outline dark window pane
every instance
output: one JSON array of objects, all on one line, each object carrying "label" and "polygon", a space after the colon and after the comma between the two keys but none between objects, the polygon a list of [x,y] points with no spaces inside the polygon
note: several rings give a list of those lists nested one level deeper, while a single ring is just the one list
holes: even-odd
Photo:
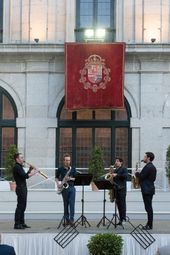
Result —
[{"label": "dark window pane", "polygon": [[107,28],[111,27],[111,23],[110,21],[111,15],[111,11],[114,12],[112,11],[114,10],[110,10],[110,1],[107,2],[103,1],[99,1],[98,6],[97,19],[97,23],[99,27],[103,27]]},{"label": "dark window pane", "polygon": [[15,128],[2,128],[2,141],[1,156],[1,165],[3,168],[4,164],[5,156],[8,149],[11,144],[14,144],[15,140],[14,142],[15,132]]},{"label": "dark window pane", "polygon": [[80,15],[93,15],[93,4],[91,3],[80,3]]},{"label": "dark window pane", "polygon": [[80,22],[80,27],[85,28],[89,28],[93,27],[93,17],[91,16],[82,16]]},{"label": "dark window pane", "polygon": [[109,167],[111,160],[111,129],[109,128],[96,128],[95,131],[95,144],[101,147],[104,153],[104,159],[105,167]]},{"label": "dark window pane", "polygon": [[2,110],[3,108],[2,117],[4,119],[14,119],[15,115],[14,116],[14,111],[10,101],[7,97],[6,95],[3,95],[2,99],[3,101],[3,106]]},{"label": "dark window pane", "polygon": [[111,118],[111,111],[109,110],[96,110],[95,113],[95,119],[98,120],[110,120]]},{"label": "dark window pane", "polygon": [[66,120],[70,119],[71,121],[72,117],[72,112],[65,109],[65,107],[63,107],[60,115],[60,119],[63,120],[68,119]]},{"label": "dark window pane", "polygon": [[7,150],[8,148],[11,144],[14,144],[14,135],[15,129],[13,128],[2,128],[2,150]]},{"label": "dark window pane", "polygon": [[76,134],[76,167],[79,168],[88,168],[89,161],[90,157],[90,153],[89,153],[92,149],[92,129],[90,128],[78,128]]},{"label": "dark window pane", "polygon": [[77,112],[77,120],[88,120],[86,119],[91,120],[92,118],[92,111],[90,110],[80,110],[78,111]]},{"label": "dark window pane", "polygon": [[93,25],[93,5],[92,1],[81,1],[80,6],[80,27],[85,28],[92,27]]},{"label": "dark window pane", "polygon": [[60,143],[59,148],[59,165],[62,165],[63,163],[63,155],[66,153],[70,153],[68,154],[72,155],[72,129],[70,128],[60,128],[60,138],[59,145]]},{"label": "dark window pane", "polygon": [[98,20],[97,24],[98,22],[98,27],[106,28],[110,28],[110,16],[98,16]]},{"label": "dark window pane", "polygon": [[119,110],[115,111],[115,120],[127,120],[128,118],[127,117],[127,113],[126,109],[122,110]]},{"label": "dark window pane", "polygon": [[124,162],[124,165],[127,166],[128,166],[128,128],[116,128],[115,146],[115,156],[119,156],[119,157],[123,158]]},{"label": "dark window pane", "polygon": [[110,3],[99,3],[98,6],[98,15],[105,15],[110,16]]}]

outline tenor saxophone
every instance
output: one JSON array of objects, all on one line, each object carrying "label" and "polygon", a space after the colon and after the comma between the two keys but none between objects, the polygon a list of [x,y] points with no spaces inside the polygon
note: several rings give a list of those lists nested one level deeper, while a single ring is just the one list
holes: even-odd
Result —
[{"label": "tenor saxophone", "polygon": [[[114,181],[113,182],[113,177],[112,173],[114,172],[114,167],[116,166],[112,165],[111,164],[109,171],[110,172],[105,175],[105,179],[111,182],[112,185]],[[115,194],[114,189],[110,189],[108,193],[110,200],[110,202],[114,202],[115,198]]]}]

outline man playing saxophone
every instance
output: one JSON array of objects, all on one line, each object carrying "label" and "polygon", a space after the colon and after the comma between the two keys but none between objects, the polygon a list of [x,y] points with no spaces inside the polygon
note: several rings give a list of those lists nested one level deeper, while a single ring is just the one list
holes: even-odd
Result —
[{"label": "man playing saxophone", "polygon": [[57,171],[56,169],[56,173],[55,178],[56,176],[56,182],[58,190],[61,190],[62,198],[63,198],[64,212],[64,226],[69,225],[74,225],[74,221],[75,205],[75,200],[76,190],[74,186],[74,184],[76,173],[76,169],[71,167],[70,162],[71,164],[71,158],[69,154],[65,154],[63,158],[63,166],[59,167]]},{"label": "man playing saxophone", "polygon": [[116,225],[122,225],[126,220],[126,197],[127,189],[126,184],[128,176],[128,172],[127,168],[124,168],[123,165],[123,159],[119,157],[116,157],[114,167],[115,165],[115,169],[113,174],[112,172],[114,183],[114,191],[115,195],[116,203],[118,209],[119,215],[119,223]]}]

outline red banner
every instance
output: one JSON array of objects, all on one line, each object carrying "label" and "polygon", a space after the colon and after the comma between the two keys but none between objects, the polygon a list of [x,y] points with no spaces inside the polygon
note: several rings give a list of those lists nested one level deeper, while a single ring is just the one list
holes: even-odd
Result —
[{"label": "red banner", "polygon": [[124,67],[125,43],[111,43],[107,44],[97,43],[65,43],[65,57],[66,61],[65,66],[66,66],[65,77],[65,95],[66,109],[74,110],[83,109],[117,109],[124,108],[124,93],[123,95],[124,87]]}]

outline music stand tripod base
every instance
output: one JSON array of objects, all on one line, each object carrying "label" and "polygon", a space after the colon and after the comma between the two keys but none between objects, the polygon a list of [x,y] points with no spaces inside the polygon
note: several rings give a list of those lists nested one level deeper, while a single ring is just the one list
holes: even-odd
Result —
[{"label": "music stand tripod base", "polygon": [[88,226],[90,227],[91,226],[87,219],[84,215],[84,186],[86,186],[90,185],[90,183],[92,179],[92,174],[78,174],[76,177],[74,184],[76,186],[82,186],[82,197],[81,201],[82,203],[82,213],[80,217],[76,220],[76,223],[79,223],[83,226],[87,227]]},{"label": "music stand tripod base", "polygon": [[110,223],[108,224],[113,224],[106,216],[105,212],[106,196],[106,189],[108,190],[113,188],[112,184],[109,181],[105,180],[98,180],[94,181],[94,182],[99,190],[103,190],[103,196],[104,194],[103,201],[103,215],[101,219],[97,225],[98,229],[102,223],[103,226],[106,226],[106,221]]}]

